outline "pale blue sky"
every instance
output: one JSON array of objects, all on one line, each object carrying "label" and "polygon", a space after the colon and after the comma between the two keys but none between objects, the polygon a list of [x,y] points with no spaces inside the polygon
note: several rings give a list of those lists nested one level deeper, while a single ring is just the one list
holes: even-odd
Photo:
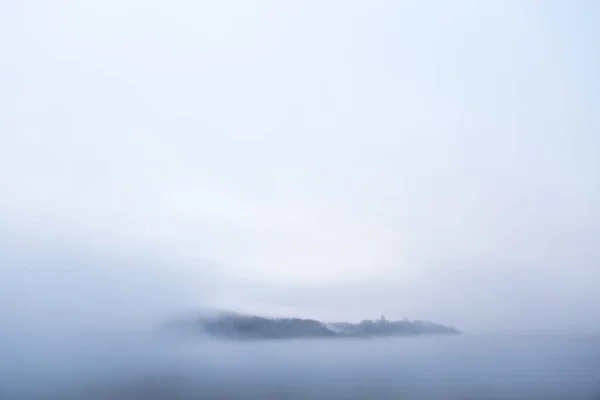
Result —
[{"label": "pale blue sky", "polygon": [[[0,6],[2,64],[0,70],[0,216],[6,238],[41,257],[3,263],[0,281],[11,309],[33,316],[47,313],[47,308],[73,310],[51,280],[73,281],[73,287],[96,287],[90,298],[76,291],[80,309],[91,303],[132,313],[164,308],[211,306],[271,313],[290,313],[326,318],[405,317],[430,319],[476,331],[588,331],[600,328],[594,318],[600,311],[599,178],[600,30],[600,6],[594,1],[189,1],[94,0],[45,2],[8,0]],[[146,269],[152,268],[151,278],[119,286],[137,293],[136,301],[125,306],[127,295],[112,296],[116,282]],[[65,248],[57,263],[44,263],[47,248]],[[98,254],[119,258],[110,267],[94,261]],[[77,269],[75,275],[55,266],[62,263]],[[24,272],[26,264],[44,273]],[[35,286],[36,296],[23,295]]]}]

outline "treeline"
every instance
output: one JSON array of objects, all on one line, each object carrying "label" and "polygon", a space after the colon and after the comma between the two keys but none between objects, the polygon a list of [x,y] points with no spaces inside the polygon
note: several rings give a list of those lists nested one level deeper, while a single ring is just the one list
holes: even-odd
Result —
[{"label": "treeline", "polygon": [[325,323],[312,319],[290,318],[273,318],[251,315],[243,315],[231,313],[224,313],[208,317],[199,318],[199,328],[205,333],[215,337],[240,340],[263,339],[323,338],[340,338],[390,336],[403,336],[433,334],[461,334],[454,328],[423,321],[389,321],[382,317],[380,320],[365,320],[357,324],[347,322]]}]

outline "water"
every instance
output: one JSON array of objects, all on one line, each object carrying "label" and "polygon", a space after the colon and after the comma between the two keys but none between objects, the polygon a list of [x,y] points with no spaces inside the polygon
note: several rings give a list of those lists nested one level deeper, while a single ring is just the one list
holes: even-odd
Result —
[{"label": "water", "polygon": [[452,399],[463,400],[486,399],[586,399],[600,399],[600,337],[550,337],[471,336],[466,335],[364,340],[279,341],[235,343],[208,340],[176,341],[172,339],[134,340],[116,340],[99,345],[82,346],[67,353],[55,348],[43,358],[32,355],[16,369],[3,368],[5,381],[4,398],[9,399],[191,399]]}]

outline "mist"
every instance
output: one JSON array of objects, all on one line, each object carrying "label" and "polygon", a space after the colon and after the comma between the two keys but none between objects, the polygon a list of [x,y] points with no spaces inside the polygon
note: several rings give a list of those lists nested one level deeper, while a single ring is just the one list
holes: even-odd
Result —
[{"label": "mist", "polygon": [[[485,398],[590,399],[599,392],[600,262],[597,239],[600,235],[600,122],[597,111],[600,101],[598,4],[592,1],[326,1],[223,0],[218,2],[115,0],[68,1],[6,0],[0,3],[0,147],[0,399],[90,398],[325,397]],[[336,341],[298,340],[242,343],[218,341],[200,334],[182,337],[160,329],[167,320],[208,310],[224,310],[277,317],[313,318],[322,321],[358,321],[369,318],[416,319],[457,327],[465,336]]]},{"label": "mist", "polygon": [[[228,1],[217,4],[179,0],[169,5],[158,2],[91,0],[87,6],[64,1],[51,5],[41,2],[3,1],[0,19],[5,39],[0,47],[8,62],[0,65],[0,133],[0,214],[5,222],[26,236],[52,238],[83,254],[90,247],[110,258],[113,250],[154,265],[152,276],[186,275],[183,285],[214,279],[212,299],[220,308],[329,319],[359,319],[383,313],[391,318],[420,318],[458,326],[465,331],[487,333],[595,333],[600,327],[593,315],[600,313],[600,270],[595,238],[600,234],[597,118],[599,61],[595,55],[597,5],[584,1],[569,3],[458,0],[454,2],[358,2],[298,3]],[[190,298],[190,309],[206,300]]]},{"label": "mist", "polygon": [[209,272],[217,271],[206,262],[205,279],[190,282],[183,262],[174,265],[147,249],[124,248],[108,244],[84,247],[76,241],[69,244],[54,237],[25,235],[5,226],[3,230],[1,297],[2,326],[0,337],[0,386],[5,399],[201,399],[310,398],[357,399],[361,398],[530,399],[592,399],[600,393],[600,337],[596,335],[481,335],[410,337],[391,339],[313,340],[283,340],[239,342],[213,339],[199,331],[183,334],[163,328],[165,323],[176,317],[208,312],[219,305],[219,280]]},{"label": "mist", "polygon": [[2,313],[0,386],[5,399],[194,399],[217,398],[245,399],[266,398],[311,398],[356,399],[360,398],[531,399],[592,399],[600,393],[598,378],[600,374],[600,337],[587,335],[566,336],[470,335],[455,337],[422,337],[341,341],[313,340],[282,340],[254,342],[223,341],[208,337],[200,332],[184,335],[162,329],[163,324],[174,317],[209,309],[218,304],[210,301],[217,288],[207,269],[206,280],[186,284],[187,275],[167,272],[169,263],[161,262],[160,256],[145,257],[115,246],[94,247],[69,244],[47,237],[32,237],[4,229],[2,253],[1,309]]},{"label": "mist", "polygon": [[440,338],[381,339],[355,342],[301,341],[282,341],[251,343],[229,343],[203,338],[184,341],[164,338],[151,340],[142,333],[136,338],[87,342],[79,340],[79,347],[72,342],[53,352],[31,348],[28,359],[16,364],[9,357],[10,368],[3,367],[2,379],[6,382],[2,392],[7,399],[201,399],[220,398],[243,399],[317,399],[321,398],[342,399],[379,398],[439,399],[596,399],[599,393],[597,378],[600,367],[598,363],[598,337],[541,337],[471,336]]}]

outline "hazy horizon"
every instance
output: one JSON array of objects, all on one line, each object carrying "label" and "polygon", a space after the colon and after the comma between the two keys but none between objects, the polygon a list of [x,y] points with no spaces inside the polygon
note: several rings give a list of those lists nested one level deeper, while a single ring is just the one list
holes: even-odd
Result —
[{"label": "hazy horizon", "polygon": [[600,232],[600,145],[598,55],[600,5],[592,1],[359,1],[299,2],[90,0],[85,2],[7,0],[0,5],[0,49],[6,61],[0,65],[0,307],[5,335],[16,337],[141,327],[181,312],[213,308],[268,315],[351,321],[380,317],[428,320],[475,334],[600,334],[600,257],[596,242]]}]

